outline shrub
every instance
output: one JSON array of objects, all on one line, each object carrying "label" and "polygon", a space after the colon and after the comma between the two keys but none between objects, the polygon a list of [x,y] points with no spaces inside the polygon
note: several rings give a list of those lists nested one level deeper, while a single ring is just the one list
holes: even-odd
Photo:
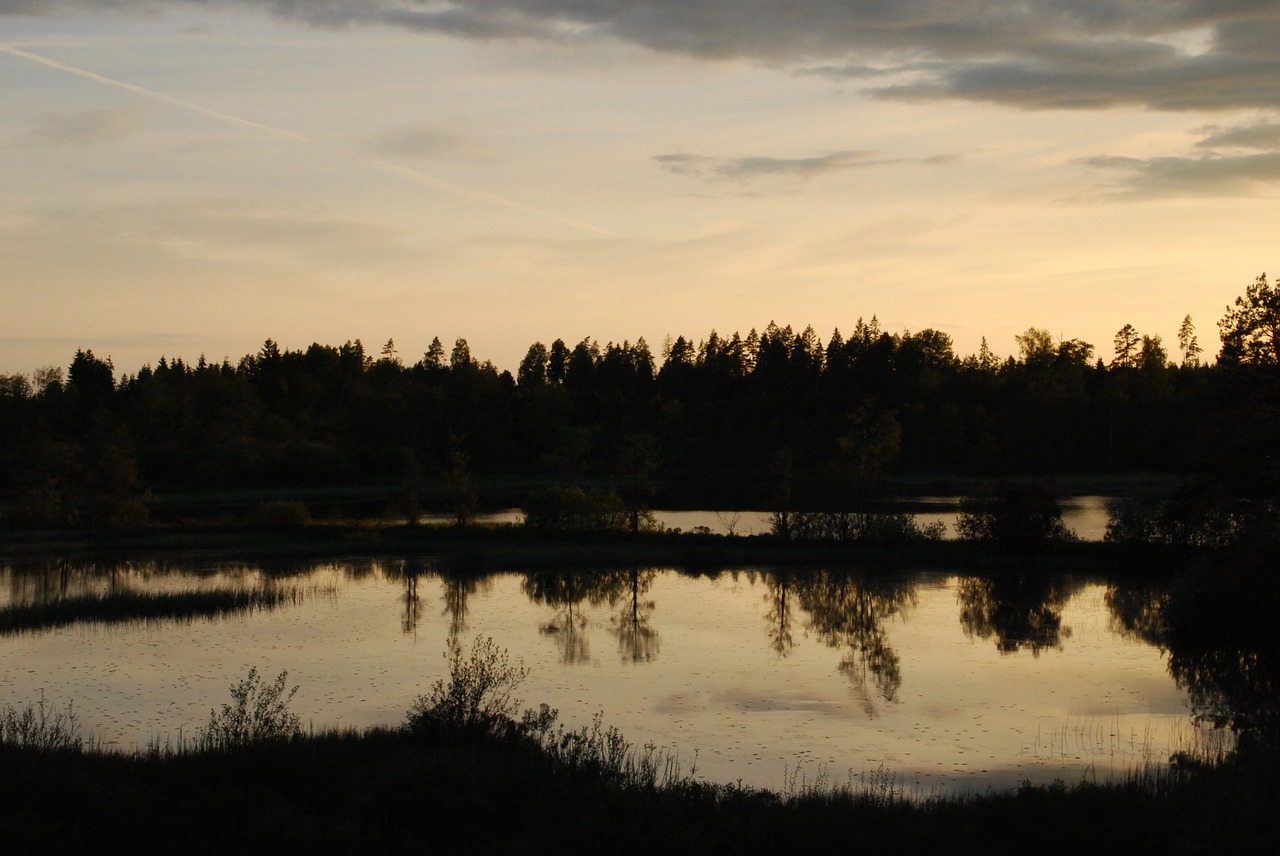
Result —
[{"label": "shrub", "polygon": [[513,692],[528,676],[529,670],[520,660],[513,664],[506,649],[499,649],[491,637],[478,636],[472,644],[470,654],[464,659],[460,646],[452,645],[448,655],[448,677],[438,679],[428,694],[419,696],[408,714],[408,724],[412,730],[420,730],[435,724],[495,734],[507,733],[516,729],[520,702],[513,697]]},{"label": "shrub", "polygon": [[[557,486],[540,491],[529,496],[524,504],[525,526],[539,531],[580,532],[630,529],[632,521],[625,505],[617,493],[612,491],[586,491],[579,487],[566,488]],[[641,512],[640,528],[647,529],[655,526],[648,512]]]},{"label": "shrub", "polygon": [[940,540],[945,536],[946,526],[940,522],[921,524],[910,514],[893,511],[875,512],[774,512],[771,524],[771,534],[784,540],[829,540],[881,544],[896,544]]},{"label": "shrub", "polygon": [[962,539],[984,541],[1016,545],[1027,545],[1049,541],[1075,540],[1075,534],[1066,527],[1061,518],[1061,511],[1051,490],[1044,484],[1032,482],[1001,482],[991,494],[964,498],[961,503],[961,513],[956,524],[957,535]]},{"label": "shrub", "polygon": [[1266,524],[1268,504],[1252,504],[1218,495],[1198,485],[1189,484],[1180,486],[1167,495],[1149,492],[1110,500],[1107,504],[1108,522],[1105,540],[1118,543],[1140,543],[1216,547],[1228,546],[1275,528]]},{"label": "shrub", "polygon": [[83,748],[83,741],[79,734],[78,718],[69,702],[65,711],[48,709],[42,692],[39,702],[20,710],[8,704],[0,712],[0,746],[27,748],[46,751],[59,750],[79,750]]},{"label": "shrub", "polygon": [[282,671],[271,685],[263,683],[255,668],[251,668],[246,678],[230,687],[233,703],[223,705],[220,712],[211,711],[208,725],[197,741],[203,749],[229,749],[248,745],[289,740],[302,734],[300,717],[287,708],[297,690],[297,685],[285,692],[287,671]]}]

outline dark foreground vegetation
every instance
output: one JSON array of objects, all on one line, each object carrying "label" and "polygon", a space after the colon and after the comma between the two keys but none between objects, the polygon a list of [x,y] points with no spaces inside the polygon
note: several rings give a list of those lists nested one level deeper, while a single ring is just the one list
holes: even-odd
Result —
[{"label": "dark foreground vegetation", "polygon": [[0,714],[0,828],[13,852],[72,852],[126,839],[134,851],[231,852],[368,852],[390,847],[453,853],[746,853],[813,848],[1002,853],[1267,852],[1280,837],[1275,748],[1219,759],[1176,758],[1171,766],[1135,770],[1122,781],[1065,783],[946,798],[908,793],[884,770],[838,782],[793,782],[783,794],[697,780],[691,759],[675,759],[654,746],[636,747],[598,721],[573,732],[558,725],[555,710],[522,711],[511,694],[526,673],[486,640],[477,639],[468,657],[454,653],[449,677],[415,702],[401,728],[303,735],[282,674],[270,685],[254,674],[232,687],[232,702],[211,713],[209,727],[187,746],[158,747],[124,756],[85,748],[77,736],[73,714],[34,708]]}]

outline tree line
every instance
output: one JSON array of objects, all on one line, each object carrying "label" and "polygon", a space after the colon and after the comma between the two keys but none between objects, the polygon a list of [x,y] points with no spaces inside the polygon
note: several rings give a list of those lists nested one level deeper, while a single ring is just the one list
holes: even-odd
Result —
[{"label": "tree line", "polygon": [[861,318],[847,335],[836,328],[824,342],[815,331],[770,323],[760,331],[667,339],[656,357],[644,339],[602,345],[591,339],[532,344],[514,374],[473,356],[464,338],[447,350],[437,338],[419,359],[405,360],[390,340],[374,356],[357,340],[290,351],[271,341],[235,362],[167,358],[118,377],[112,361],[81,348],[67,368],[0,376],[0,487],[8,499],[8,519],[103,526],[145,516],[146,492],[373,484],[399,484],[411,505],[425,480],[503,477],[546,484],[610,486],[633,506],[648,498],[736,507],[824,507],[861,502],[888,476],[1003,477],[1152,472],[1229,478],[1235,490],[1274,493],[1280,291],[1263,274],[1219,321],[1223,346],[1213,363],[1203,358],[1191,318],[1184,319],[1173,359],[1161,339],[1123,325],[1108,360],[1091,344],[1032,327],[1016,338],[1018,354],[1001,361],[984,342],[977,354],[960,357],[947,334],[933,329],[896,333]]}]

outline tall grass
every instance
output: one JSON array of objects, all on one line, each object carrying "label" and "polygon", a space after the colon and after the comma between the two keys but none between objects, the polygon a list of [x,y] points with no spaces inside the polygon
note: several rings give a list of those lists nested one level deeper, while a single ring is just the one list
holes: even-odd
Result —
[{"label": "tall grass", "polygon": [[80,622],[117,623],[136,621],[147,622],[215,617],[260,609],[267,610],[302,602],[304,595],[301,589],[270,586],[251,589],[194,590],[179,592],[141,592],[131,591],[64,597],[41,603],[15,605],[0,609],[0,636],[67,626]]},{"label": "tall grass", "polygon": [[79,733],[79,721],[71,703],[64,709],[49,707],[42,692],[39,701],[20,709],[8,704],[0,710],[0,746],[43,751],[55,751],[64,750],[79,751],[84,748],[84,742]]}]

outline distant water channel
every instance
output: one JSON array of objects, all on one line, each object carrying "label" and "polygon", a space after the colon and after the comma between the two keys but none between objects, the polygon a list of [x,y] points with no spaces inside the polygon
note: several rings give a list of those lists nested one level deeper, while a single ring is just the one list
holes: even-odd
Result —
[{"label": "distant water channel", "polygon": [[[653,515],[661,527],[689,532],[704,528],[712,534],[747,535],[764,534],[770,532],[771,516],[767,511],[656,510]],[[1101,541],[1105,535],[1108,519],[1106,497],[1082,495],[1059,500],[1063,522],[1081,541]],[[911,498],[905,506],[921,526],[939,522],[945,525],[945,538],[956,538],[955,522],[959,516],[960,496],[924,496]],[[479,515],[476,521],[484,523],[519,523],[523,521],[523,511],[512,508]],[[438,514],[426,516],[423,521],[429,524],[450,525],[455,521],[451,515]]]},{"label": "distant water channel", "polygon": [[611,573],[514,573],[464,580],[433,573],[430,560],[361,561],[291,568],[245,566],[73,565],[0,569],[0,615],[15,616],[29,606],[115,592],[270,590],[292,593],[276,604],[219,614],[113,621],[101,616],[0,633],[0,704],[73,703],[88,737],[123,750],[192,738],[251,666],[269,678],[286,668],[299,689],[292,706],[314,729],[401,723],[412,701],[444,673],[447,640],[491,636],[533,670],[518,694],[529,706],[547,702],[572,726],[587,724],[598,711],[632,741],[669,747],[702,778],[785,790],[791,782],[886,776],[916,796],[1012,787],[1021,781],[1103,779],[1167,757],[1200,738],[1189,716],[1188,694],[1170,676],[1166,653],[1125,630],[1114,605],[1125,594],[1082,576],[1015,584],[945,573],[791,573],[746,569],[697,576],[660,568]]}]

